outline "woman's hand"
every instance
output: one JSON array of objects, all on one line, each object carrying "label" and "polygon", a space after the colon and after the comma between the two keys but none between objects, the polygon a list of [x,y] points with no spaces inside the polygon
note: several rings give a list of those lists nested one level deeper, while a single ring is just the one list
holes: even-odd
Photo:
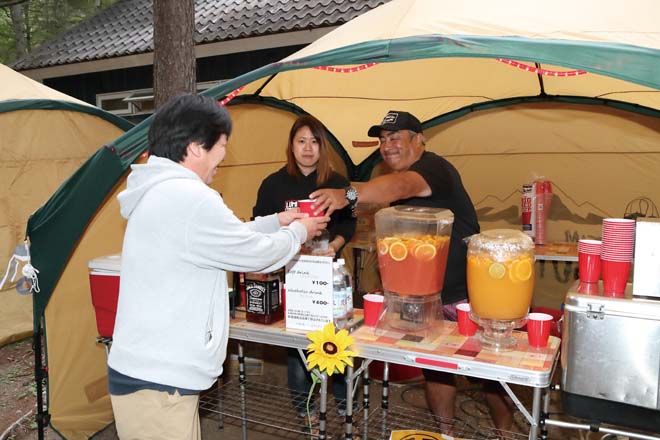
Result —
[{"label": "woman's hand", "polygon": [[314,255],[321,256],[335,257],[337,252],[337,249],[336,249],[331,242],[325,250],[319,250],[314,252]]},{"label": "woman's hand", "polygon": [[338,251],[345,243],[345,239],[341,235],[337,235],[329,244],[327,249],[322,251],[316,251],[315,255],[335,257]]}]

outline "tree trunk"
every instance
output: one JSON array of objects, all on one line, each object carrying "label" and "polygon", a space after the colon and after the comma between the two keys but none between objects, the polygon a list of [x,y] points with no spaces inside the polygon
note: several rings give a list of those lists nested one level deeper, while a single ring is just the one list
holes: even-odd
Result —
[{"label": "tree trunk", "polygon": [[19,59],[28,54],[28,45],[27,32],[24,11],[24,5],[21,3],[10,6],[10,12],[15,41],[16,58]]},{"label": "tree trunk", "polygon": [[67,2],[63,0],[52,0],[52,27],[54,35],[58,35],[68,28],[68,20],[70,19],[69,15],[68,6]]},{"label": "tree trunk", "polygon": [[155,103],[156,109],[173,96],[184,93],[194,93],[196,84],[196,60],[194,50],[194,33],[195,29],[194,14],[194,0],[153,0],[154,44],[154,83]]}]

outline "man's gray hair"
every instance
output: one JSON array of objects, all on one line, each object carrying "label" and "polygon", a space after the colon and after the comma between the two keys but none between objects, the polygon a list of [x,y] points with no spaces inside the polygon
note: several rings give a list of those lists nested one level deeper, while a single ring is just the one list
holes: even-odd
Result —
[{"label": "man's gray hair", "polygon": [[422,143],[425,147],[426,145],[426,139],[423,133],[418,133],[414,131],[410,130],[407,130],[409,134],[409,138],[412,139],[415,135],[420,134],[422,135]]}]

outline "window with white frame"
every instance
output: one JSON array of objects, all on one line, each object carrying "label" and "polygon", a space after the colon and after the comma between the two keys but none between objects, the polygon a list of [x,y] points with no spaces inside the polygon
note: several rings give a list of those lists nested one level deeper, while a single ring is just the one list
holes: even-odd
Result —
[{"label": "window with white frame", "polygon": [[[138,89],[133,90],[100,94],[96,95],[96,106],[111,113],[121,116],[140,115],[153,113],[154,109],[154,96],[153,89]],[[202,82],[197,84],[197,93],[218,85],[226,80]]]}]

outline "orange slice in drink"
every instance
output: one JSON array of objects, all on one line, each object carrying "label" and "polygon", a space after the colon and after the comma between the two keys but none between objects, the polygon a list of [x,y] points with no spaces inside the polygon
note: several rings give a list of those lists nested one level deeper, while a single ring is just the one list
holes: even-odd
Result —
[{"label": "orange slice in drink", "polygon": [[449,237],[445,236],[436,236],[434,240],[434,242],[438,248],[440,248],[444,247],[449,240]]},{"label": "orange slice in drink", "polygon": [[378,240],[377,241],[377,248],[378,252],[380,255],[384,255],[388,253],[388,246],[386,242],[384,240],[380,239]]},{"label": "orange slice in drink", "polygon": [[506,268],[502,263],[496,262],[490,265],[488,269],[488,272],[491,278],[496,279],[500,279],[504,278],[506,272]]},{"label": "orange slice in drink", "polygon": [[377,249],[380,255],[385,255],[387,254],[389,249],[389,245],[394,242],[398,241],[398,239],[393,237],[384,237],[386,238],[378,239],[377,242]]},{"label": "orange slice in drink", "polygon": [[529,280],[532,274],[533,268],[530,259],[524,259],[518,260],[512,265],[511,275],[516,280],[522,282]]},{"label": "orange slice in drink", "polygon": [[423,261],[430,261],[436,256],[437,252],[436,248],[433,244],[427,243],[422,243],[417,246],[414,250],[414,255],[418,260]]},{"label": "orange slice in drink", "polygon": [[408,238],[403,240],[403,242],[406,246],[408,248],[408,252],[413,254],[414,256],[414,252],[417,246],[418,246],[423,243],[419,240],[414,238]]},{"label": "orange slice in drink", "polygon": [[403,261],[407,257],[408,253],[408,249],[406,245],[401,241],[395,241],[389,245],[389,254],[391,258],[395,261]]}]

